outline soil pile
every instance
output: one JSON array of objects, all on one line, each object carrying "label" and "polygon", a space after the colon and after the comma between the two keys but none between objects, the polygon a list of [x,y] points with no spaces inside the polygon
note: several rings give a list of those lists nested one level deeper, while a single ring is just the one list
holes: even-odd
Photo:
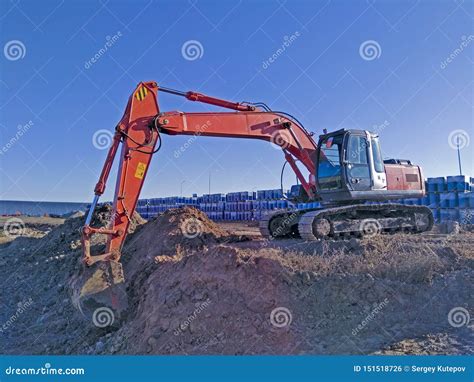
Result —
[{"label": "soil pile", "polygon": [[[73,306],[67,284],[80,267],[81,249],[81,232],[85,217],[75,217],[66,220],[60,225],[53,228],[43,238],[19,237],[11,242],[0,245],[0,299],[2,307],[0,311],[0,330],[2,337],[2,349],[4,354],[67,354],[76,353],[89,344],[90,338],[96,337],[95,328],[83,320]],[[111,207],[106,205],[97,209],[92,222],[92,226],[104,226],[108,223],[111,213]],[[94,251],[103,250],[105,243],[105,236],[95,235],[91,243]],[[145,222],[137,213],[132,220],[132,230]]]},{"label": "soil pile", "polygon": [[[261,239],[243,241],[212,222],[200,211],[188,207],[168,211],[146,224],[138,224],[123,248],[123,261],[130,307],[121,321],[102,328],[82,320],[72,306],[64,286],[75,269],[80,251],[79,231],[82,221],[67,220],[64,225],[36,242],[20,245],[16,241],[0,251],[3,279],[16,272],[4,290],[7,310],[2,310],[2,320],[6,321],[16,310],[16,304],[31,296],[34,302],[8,327],[5,353],[110,354],[359,354],[400,352],[417,353],[431,339],[447,339],[442,346],[425,347],[441,353],[472,353],[472,326],[462,321],[464,312],[472,310],[473,299],[470,287],[474,280],[474,234],[412,236],[408,235],[381,236],[351,241],[307,243],[300,240],[268,241]],[[23,281],[30,289],[19,287]],[[52,265],[45,262],[53,255]]]},{"label": "soil pile", "polygon": [[[127,322],[105,344],[103,352],[142,354],[310,354],[370,353],[407,338],[454,330],[447,319],[452,308],[472,306],[473,300],[468,286],[474,281],[472,252],[461,242],[421,243],[416,239],[407,240],[405,236],[387,236],[362,241],[335,245],[337,250],[331,249],[331,243],[327,243],[324,256],[308,256],[304,249],[290,253],[283,248],[267,248],[263,241],[258,248],[218,243],[197,249],[188,248],[184,251],[176,251],[175,256],[157,256],[154,263],[149,262],[142,266],[148,252],[144,249],[136,248],[133,273],[146,269],[146,276],[133,278],[132,285],[134,305]],[[141,229],[149,231],[148,224]]]}]

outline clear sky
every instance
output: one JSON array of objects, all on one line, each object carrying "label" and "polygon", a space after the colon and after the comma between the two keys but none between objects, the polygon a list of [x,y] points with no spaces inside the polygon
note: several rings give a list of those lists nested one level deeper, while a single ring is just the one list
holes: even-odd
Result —
[{"label": "clear sky", "polygon": [[[89,201],[106,155],[93,135],[101,129],[112,130],[121,116],[129,95],[139,81],[154,80],[166,87],[196,91],[236,101],[264,101],[276,110],[287,111],[301,120],[308,130],[320,134],[323,129],[356,128],[380,131],[384,157],[407,158],[423,166],[426,177],[458,174],[457,155],[450,140],[460,136],[463,173],[473,176],[473,122],[474,2],[470,1],[191,1],[35,1],[0,1],[1,20],[0,93],[0,199],[12,200]],[[279,188],[283,154],[266,142],[198,137],[178,159],[172,154],[190,138],[164,136],[162,149],[153,159],[141,197],[166,196],[207,192],[211,176],[211,192],[219,192]],[[160,100],[161,110],[217,110],[162,93]],[[285,177],[286,188],[295,181],[289,171]],[[105,198],[111,198],[114,182],[110,180]]]}]

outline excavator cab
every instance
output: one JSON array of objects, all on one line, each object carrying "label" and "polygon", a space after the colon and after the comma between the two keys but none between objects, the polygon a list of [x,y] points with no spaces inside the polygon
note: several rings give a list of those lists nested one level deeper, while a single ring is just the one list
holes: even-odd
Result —
[{"label": "excavator cab", "polygon": [[334,132],[324,134],[319,137],[316,159],[316,188],[323,201],[340,202],[358,200],[375,200],[380,193],[373,191],[383,191],[387,189],[387,181],[379,143],[378,135],[364,130],[352,130],[342,129]]}]

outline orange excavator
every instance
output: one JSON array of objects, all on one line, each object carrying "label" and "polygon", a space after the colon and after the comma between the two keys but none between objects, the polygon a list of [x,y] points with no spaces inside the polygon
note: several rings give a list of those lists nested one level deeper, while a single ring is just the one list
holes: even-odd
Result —
[{"label": "orange excavator", "polygon": [[[287,113],[271,110],[265,103],[232,102],[191,91],[184,92],[159,86],[156,82],[141,82],[129,98],[124,115],[116,127],[114,137],[98,182],[94,190],[95,196],[88,213],[82,234],[83,254],[86,268],[100,262],[103,271],[108,265],[107,287],[124,281],[120,263],[121,251],[152,157],[161,147],[161,134],[244,138],[265,140],[281,147],[286,161],[295,173],[301,185],[298,197],[300,201],[318,201],[322,207],[302,210],[282,210],[269,213],[260,223],[260,230],[264,237],[275,239],[290,237],[299,237],[304,240],[334,239],[383,232],[407,231],[417,233],[430,230],[433,224],[433,217],[430,209],[424,206],[395,204],[387,201],[405,198],[418,198],[424,195],[424,182],[421,168],[406,160],[397,159],[383,160],[377,133],[361,130],[343,129],[332,132],[323,131],[317,142],[296,118]],[[91,227],[91,220],[99,199],[104,192],[114,159],[119,154],[118,178],[116,184],[112,217],[108,227]],[[176,111],[164,112],[159,109],[158,92],[180,96],[192,101],[208,104],[231,110],[226,112],[186,112]],[[91,254],[90,241],[93,234],[107,235],[106,251],[102,254]],[[109,288],[84,288],[85,294],[93,295],[98,289],[104,290]],[[307,180],[296,163],[301,163],[310,174]]]}]

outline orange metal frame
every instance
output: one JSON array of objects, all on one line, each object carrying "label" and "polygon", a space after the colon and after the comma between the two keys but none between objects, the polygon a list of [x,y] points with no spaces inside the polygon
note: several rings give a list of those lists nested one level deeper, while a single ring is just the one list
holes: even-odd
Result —
[{"label": "orange metal frame", "polygon": [[[94,190],[95,196],[87,217],[82,236],[84,260],[88,266],[98,261],[119,261],[121,249],[126,237],[132,215],[135,209],[160,133],[172,135],[192,135],[222,137],[232,137],[264,140],[281,146],[287,160],[310,198],[315,197],[315,187],[314,183],[316,144],[309,133],[295,121],[278,112],[264,111],[252,105],[227,101],[194,92],[182,92],[165,88],[160,88],[156,82],[141,82],[130,97],[124,114],[118,125],[102,171]],[[109,226],[105,228],[90,227],[92,214],[100,196],[104,193],[109,174],[120,145],[122,146],[113,206],[113,213]],[[179,95],[190,100],[214,105],[233,110],[232,112],[187,113],[176,111],[160,113],[158,102],[158,91]],[[90,239],[93,234],[106,234],[108,238],[105,254],[92,256],[90,252]],[[301,162],[310,173],[310,181],[306,180],[296,164],[297,160]]]}]

